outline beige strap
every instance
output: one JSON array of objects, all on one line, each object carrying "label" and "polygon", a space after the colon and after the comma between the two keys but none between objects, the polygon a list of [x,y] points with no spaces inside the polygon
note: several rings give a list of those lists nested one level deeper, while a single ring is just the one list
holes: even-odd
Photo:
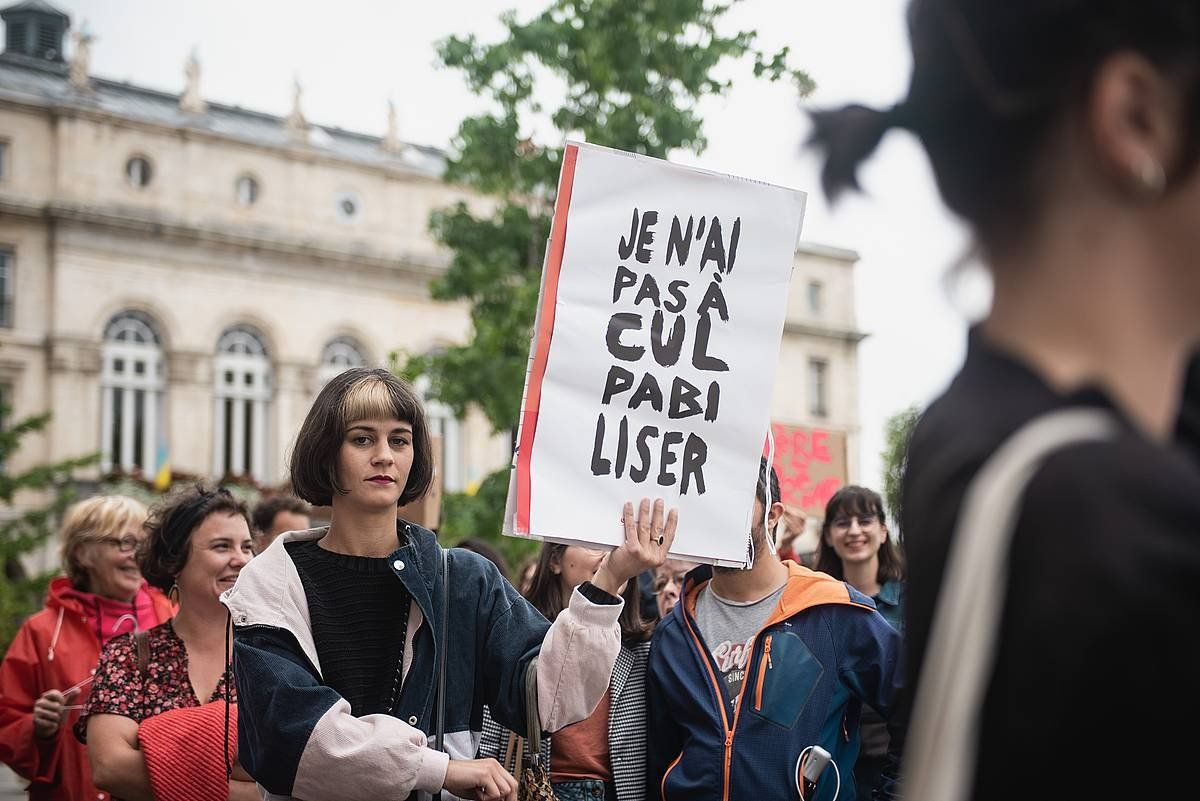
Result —
[{"label": "beige strap", "polygon": [[924,663],[904,757],[902,797],[924,801],[961,801],[969,796],[974,778],[982,705],[993,671],[998,631],[1006,595],[1010,546],[1026,489],[1045,460],[1055,452],[1070,445],[1111,439],[1118,429],[1115,419],[1104,410],[1076,408],[1053,412],[1034,419],[1008,438],[992,455],[968,485],[950,549]]}]

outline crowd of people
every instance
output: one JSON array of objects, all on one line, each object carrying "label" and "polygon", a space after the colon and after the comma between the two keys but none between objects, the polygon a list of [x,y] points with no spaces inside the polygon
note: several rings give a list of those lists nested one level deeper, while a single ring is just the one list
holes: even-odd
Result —
[{"label": "crowd of people", "polygon": [[[737,798],[768,781],[792,782],[798,750],[840,730],[832,760],[847,779],[840,798],[854,798],[854,765],[881,755],[857,757],[863,703],[891,718],[902,675],[899,634],[864,593],[899,605],[902,566],[887,535],[882,502],[872,491],[849,486],[834,498],[821,546],[861,588],[777,557],[772,527],[783,514],[777,477],[763,459],[754,501],[757,560],[749,570],[716,569],[668,558],[677,517],[661,500],[630,502],[621,510],[627,541],[613,551],[545,543],[521,593],[508,582],[502,558],[481,539],[443,550],[434,533],[396,517],[396,507],[423,493],[432,479],[429,434],[419,402],[405,382],[382,370],[355,369],[330,381],[316,401],[298,438],[290,481],[300,497],[268,497],[252,512],[226,490],[198,483],[175,490],[149,510],[125,496],[97,497],[74,506],[62,524],[62,553],[68,576],[55,582],[45,609],[25,623],[0,668],[0,758],[26,778],[33,799],[125,799],[384,798],[423,792],[478,799],[529,797],[592,799],[688,798],[722,783]],[[308,503],[332,510],[329,526],[310,527]],[[873,778],[889,793],[897,764],[894,757]],[[776,731],[791,729],[790,746],[780,748]]]},{"label": "crowd of people", "polygon": [[[149,511],[130,498],[93,498],[74,507],[61,524],[65,576],[52,583],[45,608],[26,622],[0,665],[0,759],[29,780],[31,799],[375,799],[435,795],[472,799],[821,801],[905,797],[918,801],[1087,798],[1124,791],[1145,798],[1187,797],[1193,737],[1177,731],[1200,711],[1185,689],[1200,669],[1200,357],[1200,226],[1200,7],[1192,1],[913,0],[909,18],[915,64],[907,97],[887,111],[855,106],[813,115],[828,194],[856,186],[856,169],[892,126],[912,131],[926,148],[945,202],[971,225],[995,286],[992,312],[970,335],[966,363],[945,394],[923,414],[908,451],[901,515],[907,559],[900,550],[878,493],[848,485],[827,502],[813,570],[776,548],[776,526],[786,515],[774,470],[763,460],[753,489],[751,529],[727,533],[753,546],[744,568],[685,564],[668,558],[680,521],[662,500],[630,498],[620,511],[625,541],[610,552],[550,543],[510,584],[501,559],[482,540],[446,550],[433,532],[398,518],[395,510],[426,492],[434,470],[425,413],[409,385],[385,370],[353,368],[325,384],[297,437],[289,478],[299,501],[272,501],[252,514],[226,491],[201,485],[180,489]],[[310,528],[303,503],[332,509],[329,525]]]}]

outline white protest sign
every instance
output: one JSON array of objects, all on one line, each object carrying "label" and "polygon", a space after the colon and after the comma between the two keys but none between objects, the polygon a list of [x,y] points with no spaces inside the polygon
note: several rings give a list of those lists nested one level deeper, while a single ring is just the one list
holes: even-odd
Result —
[{"label": "white protest sign", "polygon": [[523,405],[505,533],[557,541],[614,546],[624,539],[619,517],[624,501],[661,497],[679,509],[679,527],[672,554],[683,558],[733,566],[746,562],[749,523],[783,328],[790,276],[805,205],[804,193],[594,146],[569,143],[565,149]]}]

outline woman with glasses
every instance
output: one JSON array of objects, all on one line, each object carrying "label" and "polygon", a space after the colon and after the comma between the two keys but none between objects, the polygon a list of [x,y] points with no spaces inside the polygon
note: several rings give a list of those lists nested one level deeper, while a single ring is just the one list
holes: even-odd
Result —
[{"label": "woman with glasses", "polygon": [[677,604],[688,572],[695,567],[697,563],[669,558],[664,564],[658,567],[654,574],[654,581],[652,586],[655,598],[659,620],[664,619]]},{"label": "woman with glasses", "polygon": [[903,602],[904,562],[899,545],[890,538],[881,496],[872,490],[858,486],[846,486],[836,492],[827,503],[821,533],[817,569],[846,582],[875,601],[878,611],[894,628],[903,633]]},{"label": "woman with glasses", "polygon": [[[591,716],[544,737],[541,755],[556,797],[560,801],[640,801],[644,798],[646,761],[645,676],[652,626],[641,620],[639,587],[636,578],[628,580],[620,593],[624,603],[620,618],[621,646],[606,693]],[[564,609],[575,588],[592,579],[609,551],[549,543],[543,545],[526,599],[552,623]],[[495,723],[488,714],[485,718],[479,756],[504,761],[510,751],[518,762],[522,756],[510,748],[518,736]],[[656,573],[666,569],[670,559],[656,569]]]},{"label": "woman with glasses", "polygon": [[[846,486],[836,492],[826,506],[819,547],[817,569],[844,581],[874,600],[877,610],[891,626],[903,635],[904,563],[899,545],[890,538],[881,496],[872,490],[858,486]],[[889,742],[887,724],[880,715],[868,707],[863,707],[860,727],[862,747],[855,768],[855,777],[860,797],[867,797],[871,788],[877,786],[885,763]]]},{"label": "woman with glasses", "polygon": [[[252,781],[240,770],[231,776],[226,756],[236,739],[236,716],[226,704],[237,704],[228,657],[231,649],[230,620],[218,597],[232,586],[253,555],[248,509],[227,491],[197,484],[173,493],[152,511],[138,559],[148,583],[178,599],[179,611],[174,619],[146,631],[114,639],[103,651],[90,697],[75,727],[76,737],[86,743],[96,785],[125,801],[184,798],[194,801],[247,801],[259,798]],[[226,712],[230,711],[230,730],[226,730]]]},{"label": "woman with glasses", "polygon": [[29,799],[104,799],[108,796],[95,789],[85,750],[70,734],[69,718],[87,701],[93,674],[102,646],[115,637],[139,629],[150,629],[171,617],[171,605],[162,594],[146,585],[136,563],[135,550],[142,539],[147,507],[125,496],[99,496],[77,503],[66,512],[61,529],[62,557],[66,575],[50,582],[45,608],[26,621],[7,650],[0,668],[0,760],[29,781]]}]

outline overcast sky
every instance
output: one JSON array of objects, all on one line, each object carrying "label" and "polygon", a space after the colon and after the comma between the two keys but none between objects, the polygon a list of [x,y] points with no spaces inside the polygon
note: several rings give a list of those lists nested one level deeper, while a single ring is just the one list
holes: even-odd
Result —
[{"label": "overcast sky", "polygon": [[[339,0],[335,3],[293,0],[51,0],[98,37],[92,47],[92,74],[176,92],[182,90],[184,60],[195,47],[203,65],[202,90],[207,99],[283,115],[289,112],[293,74],[302,82],[304,112],[313,123],[383,134],[389,97],[397,103],[404,140],[445,147],[462,118],[478,110],[481,102],[466,91],[456,73],[435,68],[434,43],[448,34],[473,32],[488,40],[499,36],[498,14],[512,8],[524,17],[546,6],[549,0]],[[809,191],[803,236],[806,240],[853,249],[862,257],[855,270],[858,326],[870,335],[860,347],[861,482],[878,487],[883,424],[888,415],[912,403],[925,403],[938,393],[961,363],[967,317],[981,308],[978,284],[952,292],[945,278],[966,248],[966,236],[937,199],[925,155],[907,133],[891,133],[860,176],[867,195],[845,199],[831,212],[819,191],[817,159],[800,148],[809,131],[807,120],[789,87],[758,83],[745,65],[728,70],[735,83],[732,93],[703,106],[709,147],[699,156],[680,155],[676,160]],[[726,29],[757,29],[764,50],[790,45],[794,62],[810,71],[820,87],[806,105],[825,106],[857,101],[886,107],[903,96],[910,70],[902,0],[743,0],[727,18]]]}]

